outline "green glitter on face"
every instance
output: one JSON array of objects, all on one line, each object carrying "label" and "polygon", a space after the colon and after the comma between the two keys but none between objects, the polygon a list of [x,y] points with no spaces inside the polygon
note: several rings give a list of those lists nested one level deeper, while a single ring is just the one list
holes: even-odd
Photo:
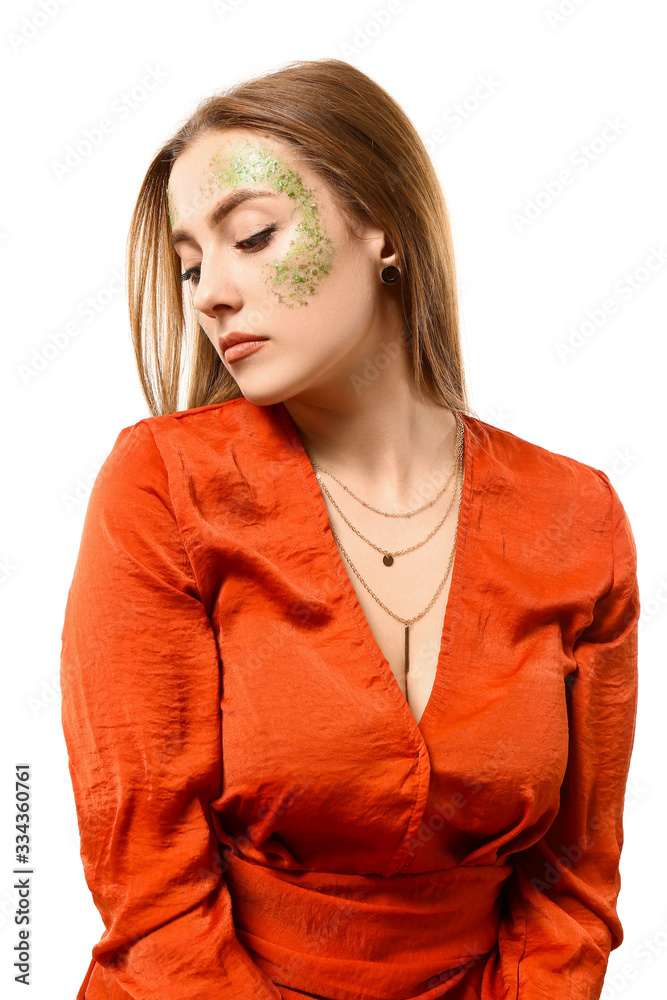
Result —
[{"label": "green glitter on face", "polygon": [[334,245],[324,230],[312,190],[304,187],[300,177],[288,165],[283,163],[262,145],[246,140],[242,151],[224,157],[215,155],[210,162],[216,184],[225,187],[233,188],[243,185],[265,183],[279,193],[286,193],[295,203],[293,211],[301,210],[301,219],[295,228],[296,234],[283,255],[271,264],[263,265],[267,273],[266,282],[270,283],[280,302],[289,305],[308,305],[308,297],[315,295],[320,279],[330,272],[334,257]]}]

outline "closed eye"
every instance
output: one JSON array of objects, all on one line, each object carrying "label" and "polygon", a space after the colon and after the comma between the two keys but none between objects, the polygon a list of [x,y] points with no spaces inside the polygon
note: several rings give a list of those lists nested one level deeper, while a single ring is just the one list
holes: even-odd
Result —
[{"label": "closed eye", "polygon": [[[235,249],[243,249],[252,252],[263,248],[270,242],[277,227],[277,223],[273,223],[263,230],[244,240],[242,240],[235,244]],[[251,247],[243,246],[250,243]]]},{"label": "closed eye", "polygon": [[[265,248],[270,242],[275,231],[278,227],[278,223],[273,223],[261,231],[249,237],[234,244],[234,248],[242,251],[246,253],[255,253]],[[181,282],[190,282],[196,285],[200,277],[200,266],[193,266],[181,274],[180,278]]]}]

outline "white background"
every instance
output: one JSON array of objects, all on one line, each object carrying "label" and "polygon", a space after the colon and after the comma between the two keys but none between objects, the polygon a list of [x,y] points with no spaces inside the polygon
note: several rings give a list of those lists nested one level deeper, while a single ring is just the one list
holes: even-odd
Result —
[{"label": "white background", "polygon": [[[0,828],[0,980],[5,997],[25,997],[25,989],[14,984],[13,766],[31,762],[33,787],[32,1000],[73,1000],[103,926],[84,881],[60,713],[58,681],[61,627],[90,484],[121,429],[148,415],[135,371],[122,282],[126,233],[141,181],[156,150],[204,97],[246,78],[278,68],[291,59],[345,58],[389,90],[410,116],[433,156],[451,213],[460,278],[463,340],[473,405],[481,419],[608,472],[630,518],[637,545],[641,595],[639,711],[626,806],[620,911],[626,941],[611,956],[603,997],[645,1000],[663,997],[667,965],[667,879],[665,875],[665,612],[667,605],[664,416],[667,256],[664,9],[658,0],[507,0],[499,2],[401,0],[380,28],[376,12],[390,9],[387,2],[158,2],[34,2],[3,4],[0,27],[2,103],[0,265],[3,281],[3,473],[0,572],[4,648]],[[115,126],[82,162],[58,176],[58,163],[106,116]],[[129,109],[125,98],[152,71],[152,88]],[[64,346],[44,351],[71,321],[79,330]],[[88,297],[94,298],[95,318],[88,322],[81,311]],[[558,192],[555,179],[568,168],[573,182]],[[537,201],[531,221],[525,221],[528,203]]]}]

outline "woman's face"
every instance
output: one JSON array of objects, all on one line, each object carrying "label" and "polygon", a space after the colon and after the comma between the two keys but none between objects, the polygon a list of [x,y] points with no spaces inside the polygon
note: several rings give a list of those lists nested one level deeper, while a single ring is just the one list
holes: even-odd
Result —
[{"label": "woman's face", "polygon": [[[350,232],[328,184],[303,163],[288,145],[250,130],[230,129],[200,138],[174,161],[169,181],[168,199],[173,245],[179,256],[199,322],[246,398],[262,406],[294,397],[342,402],[355,394],[355,375],[363,378],[363,370],[385,339],[402,330],[402,310],[397,288],[381,283],[381,267],[397,261],[380,228],[355,222],[355,233]],[[260,348],[243,356],[240,350],[226,352],[222,339],[235,331],[266,339]]]}]

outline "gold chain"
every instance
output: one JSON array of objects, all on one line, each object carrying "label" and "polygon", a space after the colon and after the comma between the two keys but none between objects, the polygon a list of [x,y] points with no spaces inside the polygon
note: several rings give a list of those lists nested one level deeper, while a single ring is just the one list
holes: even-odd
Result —
[{"label": "gold chain", "polygon": [[[386,517],[411,517],[421,512],[434,504],[445,491],[449,483],[454,472],[455,464],[461,447],[462,435],[461,421],[456,412],[455,415],[457,426],[457,430],[454,461],[450,475],[441,490],[429,501],[421,507],[406,513],[397,513],[381,511],[365,501],[358,496],[328,470],[314,461],[310,463],[314,469],[319,469],[326,473],[354,498],[366,507]],[[323,485],[320,476],[316,474],[318,481]]]},{"label": "gold chain", "polygon": [[361,538],[376,550],[386,556],[392,557],[391,562],[393,562],[393,558],[399,555],[408,553],[420,547],[428,541],[438,530],[448,515],[454,501],[456,490],[454,489],[444,514],[436,525],[424,539],[409,547],[402,550],[387,550],[377,545],[367,538],[356,528],[351,523],[345,516],[325,485],[319,480],[322,488],[329,499],[347,525]]},{"label": "gold chain", "polygon": [[[451,498],[443,515],[436,525],[424,539],[409,547],[402,550],[392,551],[377,545],[363,535],[349,520],[342,511],[318,474],[315,474],[321,487],[345,523],[363,540],[377,551],[382,553],[385,557],[385,565],[392,565],[394,557],[413,551],[425,544],[439,529],[448,515],[456,494],[456,487],[452,492]],[[445,489],[459,466],[460,460],[462,437],[462,423],[457,420],[457,433],[454,460],[452,469],[445,485]],[[375,510],[371,505],[360,501],[370,509]]]},{"label": "gold chain", "polygon": [[[453,410],[457,424],[457,432],[454,463],[452,473],[456,467],[456,485],[449,503],[445,518],[451,507],[458,488],[459,496],[454,539],[445,572],[436,592],[426,607],[417,615],[409,619],[397,615],[387,607],[371,589],[362,577],[350,559],[329,519],[332,534],[340,551],[361,583],[376,603],[392,617],[404,625],[404,663],[406,690],[409,667],[409,635],[410,625],[422,618],[434,604],[442,590],[449,574],[455,554],[463,492],[463,452],[461,446],[464,436],[464,424],[458,413]],[[365,541],[379,551],[385,551],[372,543],[357,531],[344,516],[317,474],[315,475],[319,483],[347,524]],[[398,516],[380,511],[356,497],[354,497],[367,507],[385,516]],[[388,566],[393,563],[393,555],[386,552],[383,561]],[[444,517],[428,537],[433,535],[444,519]],[[406,552],[418,547],[424,542],[402,551]],[[443,493],[451,477],[451,473],[445,486],[439,495]],[[311,462],[314,467],[321,467]],[[424,506],[430,506],[432,501]],[[349,489],[350,495],[355,496]]]},{"label": "gold chain", "polygon": [[[331,527],[332,533],[340,550],[347,560],[354,573],[371,596],[383,609],[395,619],[407,626],[411,625],[429,611],[437,599],[443,588],[450,570],[456,548],[457,535],[463,491],[461,487],[459,498],[454,539],[446,570],[441,582],[435,594],[427,606],[417,615],[410,619],[406,619],[397,615],[388,608],[367,585],[350,559],[332,525]],[[460,468],[457,472],[457,483],[462,483],[462,474]]]}]

